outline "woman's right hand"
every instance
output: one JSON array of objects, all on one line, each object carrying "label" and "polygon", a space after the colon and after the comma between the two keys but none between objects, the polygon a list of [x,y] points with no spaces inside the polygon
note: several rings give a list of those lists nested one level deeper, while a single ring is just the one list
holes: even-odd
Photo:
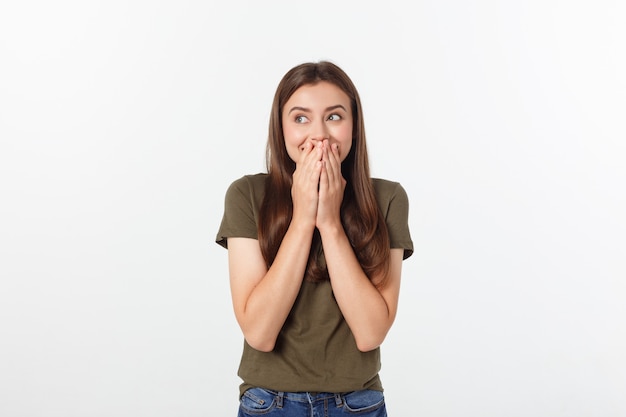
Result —
[{"label": "woman's right hand", "polygon": [[310,226],[315,226],[319,196],[318,190],[322,166],[322,142],[318,142],[306,141],[300,148],[300,156],[296,164],[296,168],[293,175],[293,181],[291,190],[293,205],[293,216],[292,221],[301,221]]}]

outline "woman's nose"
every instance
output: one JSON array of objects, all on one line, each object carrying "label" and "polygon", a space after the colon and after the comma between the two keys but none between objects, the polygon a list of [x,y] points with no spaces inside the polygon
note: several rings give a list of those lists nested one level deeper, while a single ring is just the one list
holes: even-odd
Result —
[{"label": "woman's nose", "polygon": [[309,133],[309,139],[316,141],[321,141],[329,138],[329,133],[326,124],[322,122],[318,122],[316,123],[312,123],[310,132]]}]

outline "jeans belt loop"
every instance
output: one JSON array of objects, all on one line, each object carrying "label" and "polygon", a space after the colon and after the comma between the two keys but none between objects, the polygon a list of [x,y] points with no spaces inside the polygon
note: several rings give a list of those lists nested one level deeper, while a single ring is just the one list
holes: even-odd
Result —
[{"label": "jeans belt loop", "polygon": [[343,401],[341,394],[337,393],[334,394],[336,405],[338,407],[342,405]]},{"label": "jeans belt loop", "polygon": [[278,392],[277,399],[277,407],[279,408],[283,408],[283,406],[284,392]]}]

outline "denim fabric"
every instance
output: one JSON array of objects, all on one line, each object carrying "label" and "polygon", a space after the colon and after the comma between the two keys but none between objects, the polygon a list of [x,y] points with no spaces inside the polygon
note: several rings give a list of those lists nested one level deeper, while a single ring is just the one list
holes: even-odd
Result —
[{"label": "denim fabric", "polygon": [[381,391],[369,390],[358,391],[342,394],[297,392],[299,393],[278,392],[257,388],[253,388],[246,391],[240,400],[238,417],[268,416],[295,417],[344,417],[348,416],[371,417],[387,417],[383,393]]}]

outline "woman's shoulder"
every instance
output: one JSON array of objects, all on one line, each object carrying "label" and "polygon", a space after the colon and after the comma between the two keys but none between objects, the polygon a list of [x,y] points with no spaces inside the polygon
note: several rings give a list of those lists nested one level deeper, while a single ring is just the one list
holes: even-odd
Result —
[{"label": "woman's shoulder", "polygon": [[372,181],[375,187],[392,187],[392,188],[400,184],[399,183],[399,182],[387,179],[379,178],[372,178]]},{"label": "woman's shoulder", "polygon": [[226,203],[235,206],[254,204],[252,205],[258,205],[262,200],[265,188],[264,184],[267,174],[259,173],[257,174],[252,174],[244,175],[231,182],[226,191]]},{"label": "woman's shoulder", "polygon": [[247,174],[240,177],[236,179],[230,184],[229,189],[255,189],[264,188],[265,180],[268,174],[264,173],[258,173],[254,174]]},{"label": "woman's shoulder", "polygon": [[376,194],[379,199],[383,199],[388,200],[399,194],[402,195],[406,195],[405,191],[401,184],[397,181],[387,179],[379,178],[372,178],[372,183]]}]

